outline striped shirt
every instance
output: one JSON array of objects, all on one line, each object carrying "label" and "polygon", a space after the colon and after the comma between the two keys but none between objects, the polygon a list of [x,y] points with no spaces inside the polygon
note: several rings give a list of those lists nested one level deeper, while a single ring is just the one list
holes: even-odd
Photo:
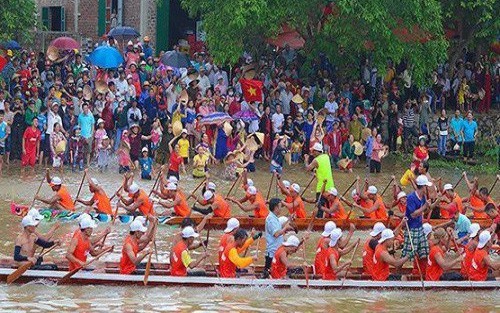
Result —
[{"label": "striped shirt", "polygon": [[415,121],[415,114],[413,108],[409,108],[411,109],[405,109],[403,116],[403,126],[406,128],[410,128],[414,127]]}]

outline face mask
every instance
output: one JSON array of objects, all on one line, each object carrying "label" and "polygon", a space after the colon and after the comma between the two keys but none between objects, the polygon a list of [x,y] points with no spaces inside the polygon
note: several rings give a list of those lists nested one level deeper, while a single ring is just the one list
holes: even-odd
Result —
[{"label": "face mask", "polygon": [[229,96],[233,96],[233,92],[231,91],[227,94],[229,94]]}]

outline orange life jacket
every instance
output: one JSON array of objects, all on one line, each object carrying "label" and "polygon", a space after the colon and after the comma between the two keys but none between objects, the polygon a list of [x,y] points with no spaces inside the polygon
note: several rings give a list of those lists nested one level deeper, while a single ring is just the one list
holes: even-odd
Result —
[{"label": "orange life jacket", "polygon": [[387,251],[387,249],[384,245],[380,244],[376,247],[373,257],[373,262],[372,279],[376,281],[386,281],[390,274],[389,264],[382,260],[381,255],[382,253]]},{"label": "orange life jacket", "polygon": [[430,250],[429,256],[428,257],[426,270],[425,275],[425,279],[429,281],[439,281],[440,278],[443,273],[443,270],[439,264],[437,263],[436,258],[439,255],[443,256],[443,251],[439,245],[434,245]]},{"label": "orange life jacket", "polygon": [[217,207],[214,211],[214,217],[230,218],[231,216],[231,211],[229,203],[220,195],[216,194],[214,196],[214,204],[218,206]]},{"label": "orange life jacket", "polygon": [[[73,256],[77,259],[83,262],[87,262],[87,255],[90,253],[91,243],[89,238],[84,238],[82,233],[81,230],[77,230],[74,235],[75,236],[72,237],[77,239],[77,244],[73,253]],[[69,271],[71,271],[80,267],[80,264],[69,261]]]},{"label": "orange life jacket", "polygon": [[66,187],[61,185],[59,191],[58,189],[57,194],[59,197],[60,198],[58,203],[66,209],[70,211],[74,211],[75,209],[75,207],[72,199],[71,196]]},{"label": "orange life jacket", "polygon": [[103,213],[105,214],[112,215],[113,214],[111,205],[109,197],[108,197],[104,191],[99,190],[95,192],[94,191],[93,197],[92,199],[97,202],[97,209],[99,213]]},{"label": "orange life jacket", "polygon": [[287,267],[286,267],[281,260],[281,255],[285,253],[286,255],[286,251],[284,246],[280,246],[276,252],[272,260],[271,269],[271,277],[275,279],[281,279],[285,277],[287,272]]},{"label": "orange life jacket", "polygon": [[486,281],[488,274],[488,267],[484,262],[484,258],[488,256],[488,251],[485,249],[476,249],[473,255],[469,272],[469,279],[473,281]]},{"label": "orange life jacket", "polygon": [[329,242],[329,237],[323,237],[322,235],[318,241],[315,259],[315,271],[317,275],[323,275],[325,267],[325,263],[324,261],[327,249],[328,249],[327,243]]},{"label": "orange life jacket", "polygon": [[336,248],[330,247],[326,250],[325,259],[325,269],[323,275],[323,279],[326,280],[336,280],[337,278],[336,272],[332,269],[332,265],[330,259],[333,254],[337,264],[337,266],[340,259],[340,255],[338,250]]},{"label": "orange life jacket", "polygon": [[122,250],[122,255],[120,261],[119,268],[120,266],[120,274],[129,274],[133,273],[136,269],[136,264],[130,260],[130,259],[126,251],[126,245],[130,245],[134,254],[136,257],[139,250],[138,242],[131,236],[133,235],[128,235],[125,240],[124,243]]},{"label": "orange life jacket", "polygon": [[182,259],[182,255],[183,251],[187,250],[188,248],[183,239],[176,244],[172,250],[170,257],[170,261],[171,275],[174,276],[187,276],[187,269],[185,265],[183,264]]},{"label": "orange life jacket", "polygon": [[184,217],[189,217],[191,213],[191,210],[188,205],[187,202],[185,195],[180,191],[177,191],[176,195],[180,198],[180,202],[176,205],[174,207],[174,211],[177,216]]}]

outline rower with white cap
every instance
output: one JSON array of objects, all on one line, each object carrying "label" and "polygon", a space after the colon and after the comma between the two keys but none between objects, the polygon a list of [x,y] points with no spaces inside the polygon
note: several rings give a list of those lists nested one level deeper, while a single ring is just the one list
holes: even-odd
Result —
[{"label": "rower with white cap", "polygon": [[15,243],[13,260],[17,262],[24,262],[29,261],[38,266],[53,263],[52,258],[48,257],[35,257],[36,246],[40,246],[43,248],[49,248],[60,243],[60,240],[45,240],[38,236],[36,232],[36,228],[41,220],[35,218],[34,214],[30,215],[29,214],[22,218],[21,224],[24,230],[16,237]]},{"label": "rower with white cap", "polygon": [[372,279],[376,281],[401,280],[401,275],[391,274],[389,267],[392,266],[398,268],[402,266],[409,258],[409,256],[405,256],[399,259],[396,258],[389,253],[388,249],[393,247],[394,241],[395,236],[392,230],[388,229],[384,229],[382,232],[374,253],[373,258]]},{"label": "rower with white cap", "polygon": [[189,247],[193,245],[194,239],[199,237],[199,234],[195,232],[194,228],[190,226],[183,228],[181,235],[182,240],[175,244],[172,249],[170,254],[170,258],[171,276],[188,276],[188,269],[193,269],[197,267],[201,262],[209,256],[206,250],[202,255],[197,261],[193,261],[189,253]]},{"label": "rower with white cap", "polygon": [[123,185],[123,190],[128,193],[128,198],[124,198],[123,196],[119,195],[119,201],[117,205],[124,208],[126,211],[131,212],[139,211],[139,213],[145,216],[154,215],[155,213],[153,208],[153,204],[148,195],[144,190],[140,188],[138,184],[132,181],[131,176],[126,176]]},{"label": "rower with white cap", "polygon": [[330,236],[330,240],[326,251],[324,260],[325,266],[323,274],[321,279],[328,280],[336,280],[338,276],[345,276],[339,273],[351,265],[350,261],[345,263],[341,265],[339,263],[341,256],[345,255],[352,251],[357,244],[359,243],[359,239],[347,246],[343,249],[339,247],[339,242],[342,235],[342,229],[336,228],[331,232]]},{"label": "rower with white cap", "polygon": [[289,261],[289,256],[297,252],[300,247],[303,243],[305,239],[307,239],[309,235],[307,233],[301,241],[296,236],[292,235],[284,242],[282,244],[276,251],[272,260],[270,274],[273,279],[282,279],[286,277],[288,269],[299,267],[298,265],[292,265]]},{"label": "rower with white cap", "polygon": [[315,258],[314,267],[314,271],[316,275],[323,275],[324,270],[325,266],[325,262],[324,261],[327,248],[328,250],[328,245],[330,240],[330,236],[333,230],[337,229],[335,222],[331,221],[327,221],[324,226],[324,230],[321,234],[320,240],[318,240]]},{"label": "rower with white cap", "polygon": [[332,218],[336,219],[347,220],[348,216],[345,211],[344,207],[340,201],[340,197],[336,188],[331,188],[325,192],[319,204],[321,208],[326,214],[325,218]]},{"label": "rower with white cap", "polygon": [[49,205],[51,209],[59,210],[64,211],[75,211],[74,203],[69,192],[66,187],[62,185],[62,181],[59,177],[55,176],[51,179],[49,168],[46,171],[46,179],[49,184],[51,188],[56,194],[52,198],[48,199],[43,198],[37,195],[35,199]]},{"label": "rower with white cap", "polygon": [[369,234],[370,236],[365,242],[363,250],[363,273],[371,275],[373,267],[373,257],[377,244],[378,246],[378,241],[381,237],[381,234],[386,228],[384,224],[380,222],[374,224],[372,231]]},{"label": "rower with white cap", "polygon": [[442,189],[442,196],[438,199],[440,200],[438,204],[440,209],[440,219],[448,219],[454,217],[451,213],[458,209],[459,213],[464,213],[463,208],[462,201],[460,197],[454,192],[454,188],[452,184],[445,184]]},{"label": "rower with white cap", "polygon": [[292,201],[292,199],[290,195],[290,188],[291,184],[290,181],[286,180],[281,180],[281,176],[277,173],[275,172],[273,173],[276,177],[276,184],[278,188],[279,188],[281,193],[285,198],[284,202],[291,203]]},{"label": "rower with white cap", "polygon": [[300,219],[304,219],[307,217],[305,207],[304,201],[311,203],[317,202],[314,199],[310,200],[301,198],[300,192],[301,188],[298,184],[294,183],[288,189],[288,195],[287,199],[291,202],[289,202],[285,199],[282,203],[283,206],[288,209],[289,213],[295,217]]},{"label": "rower with white cap", "polygon": [[434,231],[430,240],[431,242],[431,247],[425,271],[425,280],[430,281],[451,281],[462,280],[463,278],[459,273],[450,271],[453,267],[461,262],[463,257],[459,255],[453,259],[449,260],[447,257],[445,260],[445,254],[448,250],[449,236],[443,228],[439,228]]},{"label": "rower with white cap", "polygon": [[[41,239],[49,241],[52,237],[54,233],[60,226],[60,222],[58,220],[50,229],[46,234],[43,234],[39,233],[35,228],[35,234]],[[38,210],[34,208],[30,209],[26,215],[26,216],[30,216],[36,221],[40,222],[44,219],[44,215],[40,214],[39,210]]]},{"label": "rower with white cap", "polygon": [[196,207],[196,205],[192,205],[192,210],[200,213],[205,215],[211,213],[216,217],[229,218],[231,215],[231,209],[228,202],[220,195],[216,193],[210,189],[207,189],[203,195],[203,201],[199,200],[197,196],[193,195],[195,201],[204,206],[208,206],[209,207],[204,209],[202,208]]},{"label": "rower with white cap", "polygon": [[366,194],[368,187],[368,182],[366,178],[364,185],[362,189],[360,189],[360,178],[361,177],[357,176],[356,181],[356,188],[352,190],[351,195],[353,200],[353,204],[343,197],[342,196],[341,200],[351,207],[355,207],[360,208],[363,212],[365,218],[375,219],[375,213],[370,211],[373,206],[373,202]]},{"label": "rower with white cap", "polygon": [[[385,207],[389,207],[389,215],[393,214],[395,216],[399,218],[401,218],[404,216],[406,209],[407,194],[398,187],[400,191],[396,192],[395,194],[394,201],[390,204]],[[399,210],[399,212],[397,211],[395,212],[391,209],[397,206]]]},{"label": "rower with white cap", "polygon": [[490,248],[493,246],[491,241],[492,237],[490,231],[485,230],[480,233],[477,248],[474,252],[469,273],[469,279],[473,281],[483,281],[496,280],[489,271],[489,269],[496,271],[500,270],[500,261],[493,261],[489,255]]},{"label": "rower with white cap", "polygon": [[[267,210],[266,202],[261,194],[254,185],[247,188],[246,195],[242,199],[238,200],[232,197],[226,198],[230,201],[238,205],[240,209],[246,212],[254,212],[253,217],[260,218],[266,218],[269,213],[268,208]],[[250,203],[247,205],[241,204],[245,202],[247,201]]]},{"label": "rower with white cap", "polygon": [[366,194],[360,193],[361,199],[368,200],[373,204],[369,207],[366,207],[353,203],[353,207],[358,208],[364,212],[365,216],[368,216],[373,219],[377,219],[388,220],[388,214],[383,200],[379,194],[378,196],[378,189],[372,185],[367,188]]},{"label": "rower with white cap", "polygon": [[468,241],[464,248],[464,257],[461,264],[461,275],[466,279],[468,278],[473,256],[476,249],[479,243],[478,236],[480,229],[480,225],[477,223],[472,223],[469,229]]},{"label": "rower with white cap", "polygon": [[120,274],[134,274],[139,266],[142,260],[151,253],[151,249],[146,249],[153,237],[154,229],[157,224],[153,222],[149,223],[149,227],[145,227],[141,219],[136,218],[129,226],[129,234],[125,239],[122,250],[120,262],[119,266],[120,270]]},{"label": "rower with white cap", "polygon": [[[91,207],[95,204],[97,206],[93,207],[98,213],[102,213],[106,214],[111,215],[113,214],[111,206],[110,200],[106,193],[99,183],[96,178],[90,178],[87,174],[87,178],[89,186],[89,191],[93,194],[92,198],[88,200],[84,200],[81,198],[77,198],[76,201],[81,203],[87,206]],[[89,169],[85,169],[86,173]]]},{"label": "rower with white cap", "polygon": [[[154,193],[164,200],[159,200],[159,204],[168,209],[173,209],[173,213],[177,216],[184,217],[189,217],[191,214],[191,210],[188,205],[186,197],[182,191],[178,187],[175,183],[170,182],[165,186],[161,185],[161,191],[153,190],[153,194]],[[172,215],[172,212],[167,210],[160,215]]]},{"label": "rower with white cap", "polygon": [[[332,168],[329,155],[323,152],[323,145],[318,142],[313,145],[312,154],[315,158],[306,166],[306,170],[311,171],[316,170],[315,174],[317,179],[316,194],[316,198],[318,199],[323,190],[328,190],[334,187],[332,172]],[[320,210],[317,211],[317,217],[322,217],[324,213]],[[323,182],[326,180],[326,183]]]}]

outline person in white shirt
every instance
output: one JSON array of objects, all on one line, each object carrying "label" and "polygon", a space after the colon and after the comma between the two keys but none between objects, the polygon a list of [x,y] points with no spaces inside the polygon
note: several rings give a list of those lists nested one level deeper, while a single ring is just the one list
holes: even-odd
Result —
[{"label": "person in white shirt", "polygon": [[[51,110],[48,111],[47,118],[47,126],[46,135],[50,136],[53,132],[55,122],[62,126],[63,126],[61,116],[58,114],[59,110],[59,106],[58,102],[53,101],[51,106]],[[63,131],[64,133],[64,129],[62,129]]]},{"label": "person in white shirt", "polygon": [[333,123],[336,119],[335,115],[338,109],[338,105],[335,99],[335,93],[332,91],[330,91],[327,96],[327,100],[324,105],[324,107],[327,111],[328,113],[325,118],[327,122]]},{"label": "person in white shirt", "polygon": [[273,130],[273,135],[282,133],[282,129],[284,122],[285,119],[281,109],[281,105],[277,103],[276,107],[276,111],[272,116],[271,118]]},{"label": "person in white shirt", "polygon": [[142,118],[142,114],[141,110],[137,107],[137,102],[136,100],[132,100],[131,105],[132,106],[128,109],[127,114],[128,125],[139,124],[139,123]]},{"label": "person in white shirt", "polygon": [[202,96],[205,96],[206,92],[206,90],[210,88],[211,86],[211,84],[209,78],[206,74],[206,71],[204,67],[200,67],[199,74],[200,74],[198,78],[199,80],[198,86],[200,89]]},{"label": "person in white shirt", "polygon": [[254,133],[258,131],[259,131],[259,125],[260,119],[262,115],[258,108],[258,104],[254,102],[251,102],[250,105],[250,110],[251,110],[260,118],[258,119],[252,120],[249,124],[249,133]]},{"label": "person in white shirt", "polygon": [[123,98],[124,96],[125,98],[129,91],[129,85],[126,79],[126,75],[124,71],[122,69],[119,74],[119,78],[115,80],[114,81],[116,88],[116,90]]},{"label": "person in white shirt", "polygon": [[283,112],[283,114],[287,116],[290,115],[291,108],[290,107],[290,103],[293,97],[293,93],[291,91],[291,85],[288,81],[285,85],[284,89],[281,85],[280,88],[280,101],[282,106]]}]

